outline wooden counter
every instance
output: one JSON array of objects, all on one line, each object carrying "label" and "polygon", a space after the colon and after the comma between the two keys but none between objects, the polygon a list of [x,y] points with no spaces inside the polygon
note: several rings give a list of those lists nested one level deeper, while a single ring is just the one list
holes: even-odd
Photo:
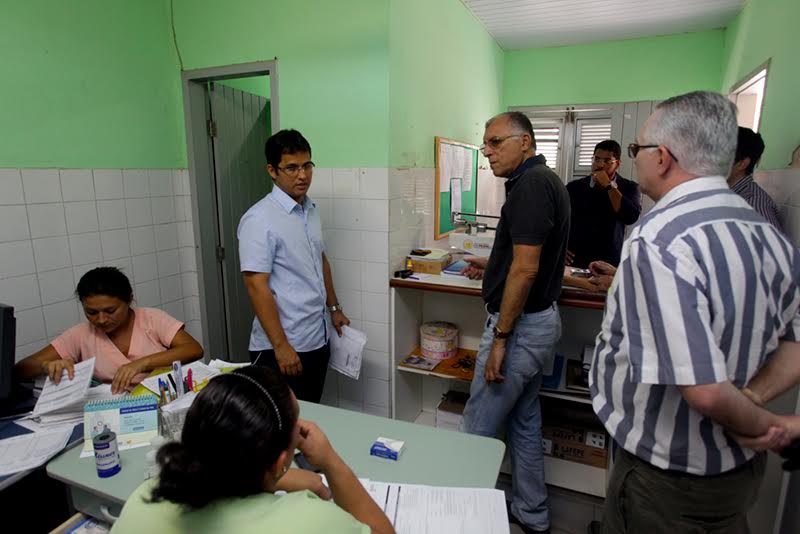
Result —
[{"label": "wooden counter", "polygon": [[[475,280],[463,279],[456,277],[437,275],[422,275],[420,280],[395,278],[390,279],[390,287],[412,289],[477,297],[481,297],[481,281]],[[595,292],[564,286],[558,302],[559,306],[566,306],[602,310],[605,306],[607,292]]]}]

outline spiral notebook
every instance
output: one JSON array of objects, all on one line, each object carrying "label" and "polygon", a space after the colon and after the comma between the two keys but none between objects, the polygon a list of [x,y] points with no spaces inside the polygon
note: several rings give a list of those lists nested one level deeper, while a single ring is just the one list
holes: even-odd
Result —
[{"label": "spiral notebook", "polygon": [[116,433],[119,451],[148,445],[152,438],[158,434],[158,406],[156,397],[147,394],[139,396],[127,396],[116,399],[86,403],[84,409],[84,444],[81,457],[93,456],[93,438],[107,428]]}]

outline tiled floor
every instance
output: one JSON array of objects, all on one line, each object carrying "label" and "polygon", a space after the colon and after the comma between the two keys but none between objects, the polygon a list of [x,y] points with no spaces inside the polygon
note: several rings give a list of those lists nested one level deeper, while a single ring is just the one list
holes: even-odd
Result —
[{"label": "tiled floor", "polygon": [[[591,521],[601,519],[602,515],[603,499],[551,486],[548,486],[550,504],[551,524],[551,534],[585,534]],[[509,477],[502,474],[497,487],[506,491],[507,497],[510,497]],[[510,534],[518,534],[522,532],[516,525],[511,525]]]}]

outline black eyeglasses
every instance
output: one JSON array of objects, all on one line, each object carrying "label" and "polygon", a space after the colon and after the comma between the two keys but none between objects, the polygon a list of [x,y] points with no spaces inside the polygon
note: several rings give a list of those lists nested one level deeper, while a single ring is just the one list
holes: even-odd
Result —
[{"label": "black eyeglasses", "polygon": [[[636,143],[632,143],[628,145],[627,150],[628,155],[631,159],[635,159],[638,154],[640,150],[647,148],[656,148],[661,145],[655,144],[640,145]],[[668,147],[665,148],[675,162],[678,162],[678,158],[674,155]]]},{"label": "black eyeglasses", "polygon": [[487,146],[493,149],[497,149],[505,140],[515,137],[520,137],[524,134],[513,134],[506,136],[496,136],[487,140],[482,144],[480,145],[479,150],[483,153],[487,147]]},{"label": "black eyeglasses", "polygon": [[302,165],[296,165],[292,164],[285,167],[278,166],[277,169],[292,177],[297,176],[300,170],[302,169],[306,175],[310,174],[314,170],[315,165],[312,161],[308,161]]},{"label": "black eyeglasses", "polygon": [[595,156],[594,158],[593,156],[593,162],[596,163],[603,164],[603,165],[616,163],[618,160],[615,158],[607,158],[599,157]]}]

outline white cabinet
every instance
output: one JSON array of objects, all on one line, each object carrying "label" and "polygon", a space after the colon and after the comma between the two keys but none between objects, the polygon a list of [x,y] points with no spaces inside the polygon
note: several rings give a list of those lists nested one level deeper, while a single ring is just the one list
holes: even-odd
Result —
[{"label": "white cabinet", "polygon": [[[399,367],[398,363],[419,347],[419,325],[429,321],[448,321],[459,326],[459,348],[476,351],[487,317],[480,294],[480,283],[440,276],[431,276],[419,281],[393,279],[390,284],[392,395],[392,416],[397,419],[431,425],[435,425],[435,410],[443,394],[449,390],[468,391],[472,373],[461,378],[444,378],[448,375],[460,375],[460,370],[443,369],[441,363],[434,373]],[[557,350],[561,354],[579,358],[587,344],[592,345],[601,324],[605,295],[593,294],[565,289],[559,302],[559,309],[562,320],[562,338]],[[550,484],[593,495],[604,497],[609,470],[546,456],[546,481]],[[558,401],[548,403],[557,406],[561,403],[582,403],[587,412],[591,412],[590,398],[565,391],[542,390],[541,395]]]}]

